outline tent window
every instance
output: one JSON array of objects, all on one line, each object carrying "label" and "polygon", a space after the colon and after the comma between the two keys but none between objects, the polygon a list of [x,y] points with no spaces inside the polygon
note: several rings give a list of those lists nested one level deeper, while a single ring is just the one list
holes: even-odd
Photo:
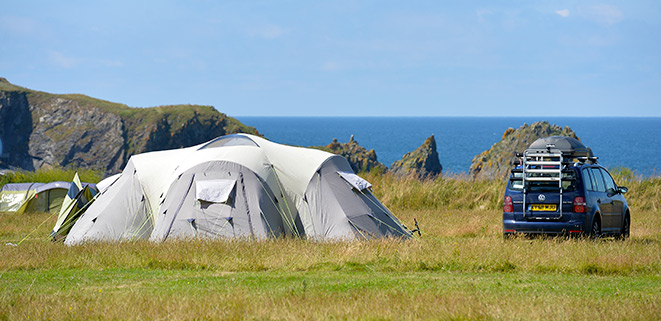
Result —
[{"label": "tent window", "polygon": [[236,182],[235,180],[217,179],[219,180],[214,180],[196,181],[196,199],[200,201],[211,203],[226,203],[228,200],[235,186]]},{"label": "tent window", "polygon": [[367,189],[372,187],[372,186],[369,182],[364,179],[353,173],[345,172],[338,171],[337,173],[348,183],[354,188],[360,191]]},{"label": "tent window", "polygon": [[259,147],[253,140],[248,137],[237,135],[227,135],[229,136],[224,136],[216,139],[201,147],[200,150],[202,149],[218,147],[229,146],[252,146]]}]

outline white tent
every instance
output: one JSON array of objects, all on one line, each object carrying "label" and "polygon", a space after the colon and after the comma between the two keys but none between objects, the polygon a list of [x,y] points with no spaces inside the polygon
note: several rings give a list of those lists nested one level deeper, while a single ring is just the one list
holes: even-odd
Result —
[{"label": "white tent", "polygon": [[183,237],[248,237],[259,238],[283,235],[302,236],[315,239],[350,239],[391,236],[408,238],[410,235],[403,225],[372,195],[369,184],[354,174],[344,157],[317,150],[277,144],[256,136],[245,134],[236,134],[221,137],[200,145],[181,149],[146,153],[133,156],[119,178],[104,191],[73,227],[66,240],[67,245],[89,240],[125,240],[149,238],[156,240]]}]

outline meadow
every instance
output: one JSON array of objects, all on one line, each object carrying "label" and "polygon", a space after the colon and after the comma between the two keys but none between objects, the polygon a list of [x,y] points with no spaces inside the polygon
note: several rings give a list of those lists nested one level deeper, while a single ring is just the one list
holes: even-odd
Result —
[{"label": "meadow", "polygon": [[278,320],[400,320],[475,319],[492,320],[595,319],[658,320],[661,313],[661,178],[641,178],[622,168],[614,171],[617,183],[629,187],[628,199],[632,210],[631,237],[624,241],[608,238],[593,240],[581,238],[502,238],[501,215],[503,181],[473,181],[459,174],[426,181],[369,173],[361,175],[374,184],[375,194],[410,228],[415,217],[420,224],[422,236],[407,240],[378,240],[354,242],[316,242],[297,239],[280,239],[256,242],[248,240],[181,241],[156,244],[148,242],[92,243],[69,247],[46,239],[56,217],[47,213],[21,215],[0,214],[0,320],[121,319],[175,320],[179,319]]}]

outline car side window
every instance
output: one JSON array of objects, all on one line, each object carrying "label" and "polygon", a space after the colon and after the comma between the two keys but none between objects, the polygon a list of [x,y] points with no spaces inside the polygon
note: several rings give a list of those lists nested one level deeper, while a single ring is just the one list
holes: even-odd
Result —
[{"label": "car side window", "polygon": [[592,180],[589,169],[585,168],[582,171],[583,177],[583,179],[585,190],[593,191]]},{"label": "car side window", "polygon": [[523,177],[523,173],[519,172],[514,172],[516,173],[513,173],[511,178],[510,181],[510,188],[514,190],[523,190],[523,182],[521,178]]},{"label": "car side window", "polygon": [[591,168],[592,185],[594,186],[594,190],[601,192],[606,192],[606,190],[603,178],[599,168]]},{"label": "car side window", "polygon": [[601,172],[605,182],[606,191],[613,192],[616,190],[616,185],[613,179],[608,172],[603,169],[600,169]]}]

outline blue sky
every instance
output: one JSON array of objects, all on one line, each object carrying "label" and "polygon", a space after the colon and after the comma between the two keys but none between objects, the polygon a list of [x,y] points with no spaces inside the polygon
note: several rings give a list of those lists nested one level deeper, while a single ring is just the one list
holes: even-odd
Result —
[{"label": "blue sky", "polygon": [[78,93],[138,107],[185,103],[211,105],[232,116],[661,116],[661,1],[222,1],[30,1],[0,0],[0,76],[20,86],[55,93]]}]

